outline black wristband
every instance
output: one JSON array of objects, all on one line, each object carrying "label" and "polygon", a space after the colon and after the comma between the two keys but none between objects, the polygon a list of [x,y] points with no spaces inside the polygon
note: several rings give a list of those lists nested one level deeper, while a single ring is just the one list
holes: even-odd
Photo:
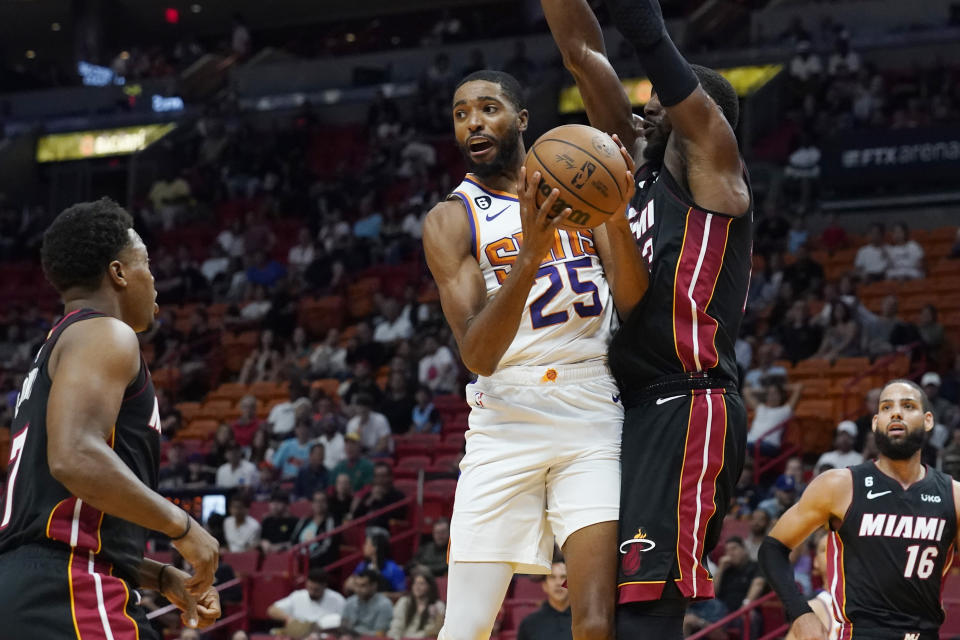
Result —
[{"label": "black wristband", "polygon": [[793,569],[789,561],[790,549],[776,538],[767,535],[759,549],[758,558],[761,569],[766,578],[783,603],[787,619],[791,622],[802,615],[813,612],[807,601],[798,588],[794,578]]},{"label": "black wristband", "polygon": [[170,540],[175,541],[183,539],[189,532],[191,528],[192,524],[192,519],[188,513],[184,511],[185,516],[186,514],[187,521],[186,526],[182,534],[176,537],[171,537]]}]

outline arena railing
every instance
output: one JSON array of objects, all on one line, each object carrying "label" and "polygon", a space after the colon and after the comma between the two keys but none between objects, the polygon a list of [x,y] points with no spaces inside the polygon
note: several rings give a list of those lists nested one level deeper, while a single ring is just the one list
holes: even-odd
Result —
[{"label": "arena railing", "polygon": [[[690,636],[685,640],[705,640],[716,630],[725,630],[728,624],[737,620],[741,620],[742,640],[751,640],[751,629],[750,620],[752,612],[768,602],[775,601],[777,595],[773,592],[769,592],[753,601],[747,605],[711,624]],[[773,630],[764,633],[754,640],[772,640],[785,634],[789,630],[789,625],[784,624]]]},{"label": "arena railing", "polygon": [[891,375],[890,368],[897,359],[906,354],[913,363],[915,354],[920,353],[921,357],[917,360],[918,364],[909,369],[905,377],[910,378],[921,375],[926,369],[926,356],[922,349],[924,342],[918,341],[897,348],[890,353],[879,358],[869,367],[858,375],[851,378],[844,384],[841,398],[843,419],[854,418],[863,405],[863,397],[852,409],[848,409],[850,396],[854,393],[854,388],[863,380],[882,371],[886,373],[888,380]]},{"label": "arena railing", "polygon": [[763,439],[775,433],[781,432],[785,432],[788,427],[796,421],[795,416],[791,415],[790,417],[778,424],[772,427],[757,438],[754,445],[754,480],[758,479],[764,473],[775,467],[800,451],[800,447],[792,443],[785,443],[781,434],[781,452],[765,460],[761,463],[759,462],[763,456],[761,454],[761,444]]}]

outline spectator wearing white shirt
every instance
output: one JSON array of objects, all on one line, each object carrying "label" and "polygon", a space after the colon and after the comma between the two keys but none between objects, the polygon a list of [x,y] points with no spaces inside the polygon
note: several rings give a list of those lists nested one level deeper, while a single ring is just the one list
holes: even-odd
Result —
[{"label": "spectator wearing white shirt", "polygon": [[815,466],[815,473],[818,474],[827,469],[842,469],[859,464],[863,462],[863,455],[852,449],[858,433],[857,425],[852,421],[846,419],[837,425],[834,450],[826,452],[820,456]]},{"label": "spectator wearing white shirt", "polygon": [[835,50],[828,60],[828,74],[831,76],[852,76],[858,73],[860,69],[861,63],[859,55],[850,48],[849,34],[845,29],[838,36]]},{"label": "spectator wearing white shirt", "polygon": [[924,277],[923,263],[924,259],[924,252],[921,246],[909,238],[909,231],[907,225],[901,221],[892,226],[892,244],[886,245],[885,249],[889,262],[889,266],[886,273],[887,279],[902,280],[919,279]]},{"label": "spectator wearing white shirt", "polygon": [[413,328],[407,316],[401,314],[398,302],[392,298],[384,298],[381,304],[381,310],[382,318],[374,330],[373,340],[380,343],[391,343],[412,337]]},{"label": "spectator wearing white shirt", "polygon": [[271,426],[272,433],[276,435],[285,435],[292,432],[298,418],[310,416],[311,406],[309,399],[301,395],[301,390],[295,386],[291,386],[291,400],[277,404],[273,407],[268,415],[267,421]]},{"label": "spectator wearing white shirt", "polygon": [[289,249],[288,256],[288,267],[291,272],[299,273],[304,271],[310,263],[314,260],[315,254],[314,246],[309,229],[305,227],[300,229],[298,237],[298,243]]},{"label": "spectator wearing white shirt", "polygon": [[358,434],[364,452],[371,456],[380,456],[389,455],[392,450],[392,432],[387,418],[382,414],[372,410],[373,401],[371,396],[365,393],[361,393],[355,398],[356,414],[347,424],[347,434]]},{"label": "spectator wearing white shirt", "polygon": [[858,249],[854,262],[855,269],[864,280],[871,281],[881,280],[885,277],[889,264],[888,258],[883,243],[885,233],[884,224],[876,222],[870,225],[867,236],[868,243]]},{"label": "spectator wearing white shirt", "polygon": [[207,281],[212,283],[216,278],[222,274],[226,274],[230,263],[230,259],[225,253],[222,247],[219,243],[213,243],[210,247],[210,252],[207,258],[201,265],[200,270]]},{"label": "spectator wearing white shirt", "polygon": [[794,79],[804,83],[815,80],[821,76],[823,72],[823,66],[820,57],[812,51],[811,43],[805,40],[797,43],[794,56],[789,65],[789,73]]},{"label": "spectator wearing white shirt", "polygon": [[242,450],[239,445],[233,444],[226,449],[225,455],[227,462],[220,466],[216,473],[216,485],[223,488],[256,487],[259,483],[260,479],[258,470],[252,462],[241,458]]},{"label": "spectator wearing white shirt", "polygon": [[245,248],[244,237],[241,228],[241,223],[239,219],[235,219],[230,228],[225,229],[218,234],[216,240],[228,257],[243,257],[245,253]]},{"label": "spectator wearing white shirt", "polygon": [[[267,611],[268,616],[287,625],[294,621],[316,625],[322,629],[339,627],[339,620],[345,604],[345,597],[328,587],[328,577],[324,569],[314,568],[308,574],[305,589],[296,590],[270,606]],[[334,617],[336,617],[336,624],[327,624]]]},{"label": "spectator wearing white shirt", "polygon": [[456,385],[457,363],[449,348],[441,344],[435,336],[428,336],[424,341],[423,357],[419,360],[418,371],[418,383],[428,386],[434,393],[451,393]]},{"label": "spectator wearing white shirt", "polygon": [[[800,397],[802,386],[799,382],[785,387],[779,384],[772,384],[767,388],[762,401],[759,394],[754,388],[744,387],[743,396],[748,408],[756,411],[747,438],[748,453],[752,451],[755,445],[759,440],[761,455],[768,456],[776,455],[780,450],[782,430],[770,431],[775,427],[782,424],[791,417]],[[790,394],[786,394],[789,388]]]},{"label": "spectator wearing white shirt", "polygon": [[335,328],[331,328],[322,342],[315,347],[309,357],[310,371],[315,376],[323,378],[332,378],[341,376],[349,370],[346,362],[347,350],[340,345],[340,331]]},{"label": "spectator wearing white shirt", "polygon": [[319,420],[319,427],[321,431],[321,435],[317,438],[316,442],[325,446],[325,454],[324,465],[328,470],[332,470],[337,464],[346,458],[344,437],[339,431],[339,425],[335,415],[328,412]]},{"label": "spectator wearing white shirt", "polygon": [[241,552],[256,549],[259,544],[261,529],[260,523],[249,516],[249,500],[239,494],[231,498],[229,505],[229,515],[224,521],[224,537],[230,552]]}]

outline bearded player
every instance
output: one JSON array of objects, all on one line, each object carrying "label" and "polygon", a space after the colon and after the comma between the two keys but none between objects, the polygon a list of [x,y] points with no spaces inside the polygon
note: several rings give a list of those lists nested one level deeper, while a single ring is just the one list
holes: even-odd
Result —
[{"label": "bearded player", "polygon": [[[604,360],[619,314],[634,307],[646,288],[646,273],[624,214],[594,230],[564,231],[559,226],[569,209],[554,217],[550,214],[559,194],[555,188],[538,209],[534,201],[540,174],[525,175],[523,135],[529,121],[518,82],[506,73],[483,71],[468,75],[456,88],[451,108],[456,138],[470,170],[455,191],[426,216],[423,248],[438,286],[444,313],[456,339],[465,365],[479,376],[465,391],[471,412],[451,525],[447,610],[440,640],[487,640],[514,572],[549,574],[555,540],[566,557],[574,639],[611,639],[613,631],[616,521],[620,480],[619,449],[622,414],[618,390]],[[623,175],[624,189],[632,189],[632,177]]]},{"label": "bearded player", "polygon": [[744,461],[747,411],[738,392],[739,376],[734,350],[746,298],[751,264],[752,210],[751,194],[734,132],[738,116],[738,99],[731,85],[714,71],[689,65],[668,37],[657,0],[607,0],[613,21],[635,50],[654,88],[642,119],[633,115],[627,94],[606,57],[601,30],[585,0],[541,0],[550,29],[582,95],[590,124],[615,134],[641,165],[636,177],[638,186],[630,213],[632,229],[649,268],[649,288],[638,306],[627,316],[610,346],[610,366],[622,389],[625,412],[622,448],[623,470],[619,546],[620,557],[618,631],[620,638],[682,638],[682,619],[689,600],[714,598],[713,581],[704,559],[717,542],[732,492]]},{"label": "bearded player", "polygon": [[960,485],[948,475],[921,463],[921,448],[935,423],[927,396],[919,386],[909,380],[894,380],[884,385],[872,426],[879,452],[878,459],[845,469],[828,470],[813,480],[795,505],[782,516],[760,547],[759,560],[767,579],[784,603],[791,628],[788,638],[795,640],[827,640],[828,631],[796,587],[788,554],[818,527],[829,526],[825,588],[832,594],[832,616],[839,626],[839,640],[936,640],[945,615],[941,604],[942,585],[956,553],[960,497]]}]

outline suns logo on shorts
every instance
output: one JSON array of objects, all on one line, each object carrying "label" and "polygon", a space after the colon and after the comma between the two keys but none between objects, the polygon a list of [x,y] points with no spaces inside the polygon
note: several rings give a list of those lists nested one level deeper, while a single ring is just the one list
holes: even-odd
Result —
[{"label": "suns logo on shorts", "polygon": [[637,533],[633,538],[623,541],[620,545],[619,550],[623,557],[621,560],[621,565],[624,576],[629,576],[637,574],[640,570],[642,563],[642,553],[653,550],[656,546],[656,542],[648,538],[647,533],[644,528],[640,527]]}]

